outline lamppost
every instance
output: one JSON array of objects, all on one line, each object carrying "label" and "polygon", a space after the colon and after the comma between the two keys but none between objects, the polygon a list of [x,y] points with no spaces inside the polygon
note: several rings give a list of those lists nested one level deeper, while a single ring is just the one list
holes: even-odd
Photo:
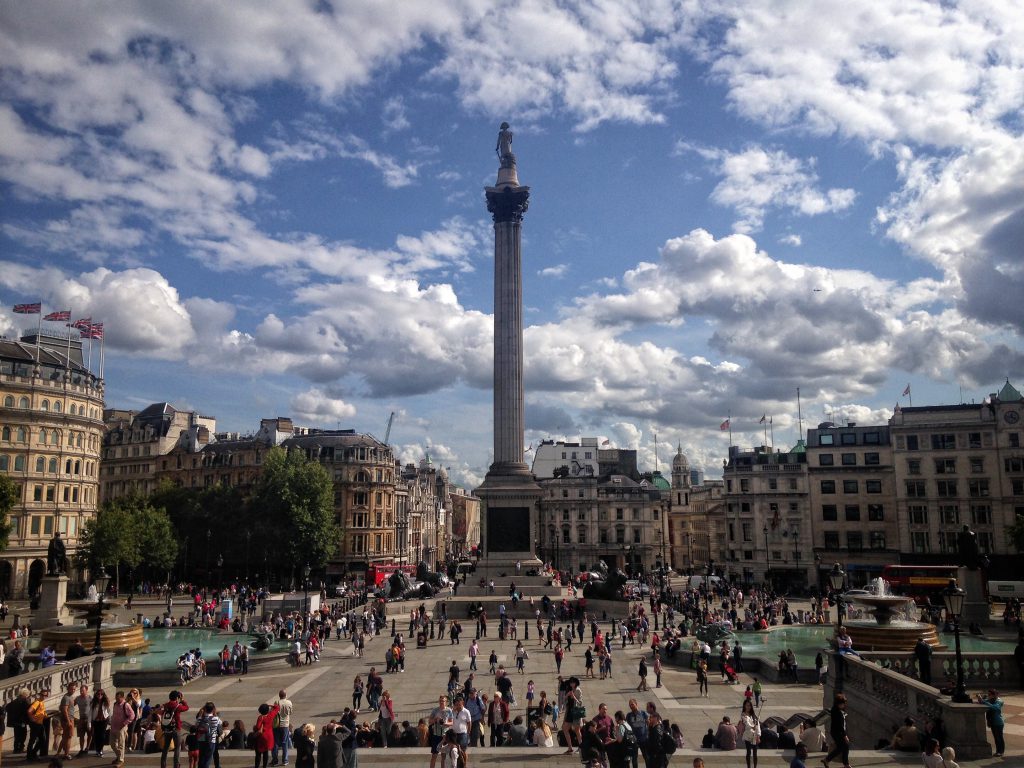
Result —
[{"label": "lamppost", "polygon": [[[836,600],[837,619],[836,626],[837,639],[842,625],[842,612],[840,604],[842,592],[845,580],[845,573],[837,561],[833,566],[828,578]],[[836,658],[836,673],[835,692],[841,692],[843,689],[843,660],[837,645]]]},{"label": "lamppost", "polygon": [[693,536],[692,532],[686,533],[688,548],[688,571],[690,575],[693,575],[693,554],[692,550]]},{"label": "lamppost", "polygon": [[768,540],[769,529],[766,523],[763,528],[763,532],[765,540],[766,558],[766,566],[765,583],[766,587],[770,589],[771,584],[770,563],[770,554]]},{"label": "lamppost", "polygon": [[800,561],[799,563],[800,555],[798,547],[799,531],[794,525],[791,529],[791,533],[793,538],[794,550],[794,563],[798,579],[802,580],[801,576]]},{"label": "lamppost", "polygon": [[246,557],[245,580],[247,586],[249,582],[250,567],[249,564],[250,548],[250,544],[252,533],[251,529],[246,529]]},{"label": "lamppost", "polygon": [[303,624],[304,631],[308,626],[309,602],[308,595],[309,577],[311,572],[311,568],[308,561],[303,568],[304,605]]},{"label": "lamppost", "polygon": [[223,579],[223,558],[222,554],[218,554],[217,561],[217,590],[219,591],[222,585]]},{"label": "lamppost", "polygon": [[208,586],[210,579],[210,546],[212,534],[211,530],[207,528],[206,533],[205,568],[204,579],[203,601],[206,601],[207,594],[206,587]]},{"label": "lamppost", "polygon": [[93,653],[98,654],[103,653],[101,638],[101,628],[103,617],[104,598],[110,581],[110,577],[106,572],[104,567],[101,565],[99,573],[94,577],[94,581],[98,595],[98,600],[96,624],[96,632]]},{"label": "lamppost", "polygon": [[970,703],[971,699],[966,691],[960,637],[960,618],[965,598],[965,590],[959,587],[956,579],[950,579],[947,587],[943,590],[942,594],[947,614],[947,618],[952,620],[953,624],[955,640],[956,686],[950,699],[955,703]]}]

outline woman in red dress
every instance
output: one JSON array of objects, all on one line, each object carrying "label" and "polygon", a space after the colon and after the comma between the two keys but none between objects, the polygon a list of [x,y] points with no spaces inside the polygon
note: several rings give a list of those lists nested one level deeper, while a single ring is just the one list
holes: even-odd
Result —
[{"label": "woman in red dress", "polygon": [[255,741],[255,761],[254,768],[264,768],[268,767],[268,755],[275,745],[273,726],[274,721],[280,710],[279,704],[275,704],[271,707],[264,703],[259,706],[259,716],[254,727]]}]

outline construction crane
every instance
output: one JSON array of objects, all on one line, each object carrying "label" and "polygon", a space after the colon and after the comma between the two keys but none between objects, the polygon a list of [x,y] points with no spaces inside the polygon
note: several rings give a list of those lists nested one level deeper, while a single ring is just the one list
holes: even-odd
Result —
[{"label": "construction crane", "polygon": [[384,438],[384,444],[388,446],[389,442],[390,434],[395,416],[395,412],[391,412],[389,417],[387,421],[385,433]]}]

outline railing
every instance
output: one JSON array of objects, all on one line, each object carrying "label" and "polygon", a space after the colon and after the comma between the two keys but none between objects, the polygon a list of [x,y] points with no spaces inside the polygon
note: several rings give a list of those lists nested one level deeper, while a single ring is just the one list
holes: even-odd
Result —
[{"label": "railing", "polygon": [[[823,706],[830,707],[839,668],[843,670],[843,692],[847,697],[851,730],[862,749],[883,740],[890,740],[897,726],[908,716],[914,717],[920,722],[942,718],[949,743],[955,744],[958,759],[975,760],[991,757],[992,749],[988,741],[984,706],[975,703],[957,704],[933,688],[893,670],[881,667],[872,660],[849,655],[841,657],[834,653],[829,669]],[[890,654],[875,654],[884,657]]]},{"label": "railing", "polygon": [[[965,683],[969,687],[985,688],[991,687],[1001,690],[1017,690],[1021,684],[1019,670],[1012,653],[978,653],[962,653]],[[912,652],[890,652],[860,652],[862,658],[914,679],[920,679],[915,658]],[[955,652],[934,652],[932,658],[932,681],[941,684],[947,681],[956,681],[956,669]]]},{"label": "railing", "polygon": [[0,681],[0,702],[6,705],[15,699],[22,688],[28,689],[30,700],[39,692],[49,691],[49,696],[46,700],[47,710],[55,709],[69,683],[92,685],[93,689],[104,688],[112,695],[111,661],[115,654],[107,653],[93,656],[88,656],[42,669],[35,670]]}]

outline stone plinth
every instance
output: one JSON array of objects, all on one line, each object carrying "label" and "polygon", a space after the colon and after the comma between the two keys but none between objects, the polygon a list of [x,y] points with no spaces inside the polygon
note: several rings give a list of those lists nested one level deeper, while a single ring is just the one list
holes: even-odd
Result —
[{"label": "stone plinth", "polygon": [[983,624],[990,620],[990,608],[984,592],[983,573],[980,569],[976,570],[970,570],[961,566],[958,570],[958,583],[966,592],[962,614],[960,620],[962,629],[966,630],[970,623]]},{"label": "stone plinth", "polygon": [[41,582],[39,607],[33,614],[31,622],[33,629],[43,629],[72,623],[72,613],[66,607],[68,577],[63,575],[49,575],[43,577]]},{"label": "stone plinth", "polygon": [[516,562],[520,563],[521,574],[542,564],[535,554],[537,512],[542,490],[524,464],[522,472],[515,474],[499,474],[492,469],[475,493],[481,500],[481,556],[474,577],[499,580],[504,584],[514,579]]}]

